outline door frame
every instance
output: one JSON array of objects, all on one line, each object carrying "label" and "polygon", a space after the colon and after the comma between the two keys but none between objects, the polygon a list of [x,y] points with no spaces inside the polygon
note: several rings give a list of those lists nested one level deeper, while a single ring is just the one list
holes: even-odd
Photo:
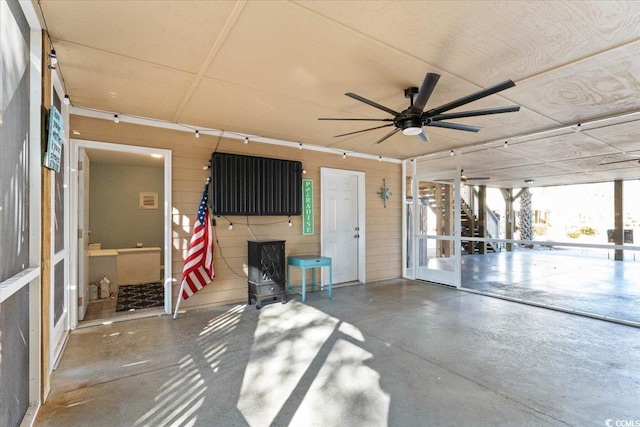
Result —
[{"label": "door frame", "polygon": [[[164,261],[164,273],[163,282],[165,294],[164,310],[166,314],[172,314],[172,248],[171,244],[172,238],[172,206],[171,189],[172,172],[171,168],[172,162],[172,151],[167,149],[127,145],[114,143],[76,139],[70,139],[70,168],[72,175],[70,182],[70,192],[71,212],[80,213],[79,198],[79,188],[78,181],[80,174],[77,169],[79,158],[80,148],[87,149],[94,149],[119,152],[150,155],[159,154],[163,156],[164,164],[164,204],[162,208],[164,213],[163,239]],[[78,255],[78,223],[77,214],[71,218],[70,233],[70,248],[71,252],[70,259],[74,261],[69,277],[70,301],[77,301],[78,296],[81,295],[83,285],[78,278],[79,271],[77,265]],[[78,308],[76,303],[70,312],[71,329],[78,327]],[[131,318],[125,316],[121,320],[127,320]]]},{"label": "door frame", "polygon": [[[418,186],[420,181],[450,181],[449,184],[454,186],[454,199],[453,201],[454,213],[453,235],[449,236],[430,235],[420,236],[419,231],[418,214],[414,215],[411,226],[411,232],[414,237],[411,249],[413,256],[413,263],[410,278],[415,279],[419,279],[418,252],[418,244],[419,240],[424,238],[436,240],[449,241],[453,241],[456,249],[453,257],[454,261],[454,270],[448,275],[439,275],[437,270],[433,270],[434,276],[428,280],[440,284],[454,287],[460,289],[461,287],[461,265],[462,261],[460,249],[462,240],[461,235],[461,170],[458,156],[457,169],[431,173],[419,173],[414,168],[412,176],[412,194],[417,197],[412,197],[413,211],[418,213]],[[406,207],[403,205],[403,229],[406,229]],[[405,277],[407,277],[406,258],[407,254],[404,255],[403,260]],[[403,244],[406,244],[406,237]]]},{"label": "door frame", "polygon": [[[332,175],[344,175],[355,176],[357,180],[357,219],[360,236],[358,240],[358,262],[357,260],[358,269],[357,280],[361,283],[366,283],[366,214],[365,181],[365,173],[357,171],[321,167],[320,187],[321,191],[320,197],[321,227],[321,255],[326,257],[325,250],[325,241],[327,241],[325,230],[328,230],[324,223],[325,219],[322,214],[324,208],[323,205],[325,200],[326,194],[324,182]],[[327,279],[323,274],[322,284],[326,285]]]}]

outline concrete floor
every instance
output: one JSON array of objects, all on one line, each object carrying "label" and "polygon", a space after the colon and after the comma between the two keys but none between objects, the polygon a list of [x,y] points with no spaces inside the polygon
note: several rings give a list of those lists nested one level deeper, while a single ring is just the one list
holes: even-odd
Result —
[{"label": "concrete floor", "polygon": [[640,324],[640,260],[618,261],[600,257],[582,256],[574,250],[537,250],[491,253],[484,255],[468,255],[463,257],[462,274],[462,286],[495,295],[524,300],[547,306],[556,307]]},{"label": "concrete floor", "polygon": [[38,414],[35,426],[438,426],[546,426],[604,426],[606,420],[640,420],[640,329],[512,302],[420,282],[397,280],[334,289],[334,299],[328,300],[325,292],[309,294],[304,305],[297,296],[286,304],[272,303],[261,310],[240,304],[184,313],[177,320],[164,316],[73,330],[58,369],[53,373],[51,397]]}]

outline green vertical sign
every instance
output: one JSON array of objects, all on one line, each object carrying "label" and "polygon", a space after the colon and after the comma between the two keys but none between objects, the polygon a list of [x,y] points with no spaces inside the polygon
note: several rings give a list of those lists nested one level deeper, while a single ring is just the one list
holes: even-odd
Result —
[{"label": "green vertical sign", "polygon": [[302,196],[303,200],[302,213],[302,221],[303,235],[314,235],[314,220],[313,197],[313,180],[309,179],[302,179]]}]

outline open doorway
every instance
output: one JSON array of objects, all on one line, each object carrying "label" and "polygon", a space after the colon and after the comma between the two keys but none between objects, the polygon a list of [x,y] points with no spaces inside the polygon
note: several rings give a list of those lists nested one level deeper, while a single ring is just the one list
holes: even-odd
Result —
[{"label": "open doorway", "polygon": [[102,323],[105,319],[114,320],[171,311],[171,151],[151,148],[82,140],[71,140],[71,153],[74,177],[71,190],[71,210],[76,213],[72,230],[77,230],[77,238],[72,238],[71,257],[75,262],[70,287],[78,301],[78,310],[73,310],[72,325]]}]

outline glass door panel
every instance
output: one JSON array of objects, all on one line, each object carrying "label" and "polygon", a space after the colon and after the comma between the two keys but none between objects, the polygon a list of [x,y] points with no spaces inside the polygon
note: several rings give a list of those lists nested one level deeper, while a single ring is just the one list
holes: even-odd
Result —
[{"label": "glass door panel", "polygon": [[[424,280],[454,286],[458,286],[456,262],[459,251],[456,249],[455,224],[455,178],[432,180],[425,178],[417,178],[413,193],[417,195],[417,202],[414,206],[415,210],[415,226],[417,267],[416,278]],[[455,171],[451,176],[455,177]]]}]

